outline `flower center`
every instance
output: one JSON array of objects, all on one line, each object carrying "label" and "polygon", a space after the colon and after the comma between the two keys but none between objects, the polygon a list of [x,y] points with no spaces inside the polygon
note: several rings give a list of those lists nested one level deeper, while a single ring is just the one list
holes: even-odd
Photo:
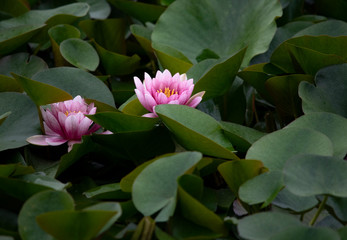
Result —
[{"label": "flower center", "polygon": [[65,115],[68,116],[72,113],[76,113],[75,114],[80,112],[81,111],[75,112],[77,111],[69,111],[71,112],[67,111],[66,110]]},{"label": "flower center", "polygon": [[[167,97],[169,97],[175,94],[178,94],[177,90],[175,91],[174,89],[170,90],[170,88],[165,88],[164,93]],[[157,90],[158,93],[162,93],[163,92],[162,89]]]}]

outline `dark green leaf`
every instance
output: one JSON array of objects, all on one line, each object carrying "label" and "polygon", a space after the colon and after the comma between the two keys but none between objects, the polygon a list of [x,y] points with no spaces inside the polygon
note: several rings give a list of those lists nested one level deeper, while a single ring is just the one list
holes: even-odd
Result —
[{"label": "dark green leaf", "polygon": [[153,118],[149,118],[134,116],[118,112],[104,112],[100,113],[97,113],[93,115],[89,115],[88,117],[98,124],[114,133],[123,132],[144,131],[153,129],[158,122],[158,119]]},{"label": "dark green leaf", "polygon": [[51,235],[58,240],[88,240],[96,237],[103,228],[117,213],[117,211],[94,210],[74,211],[70,211],[66,210],[64,211],[56,211],[40,214],[42,215],[37,216],[36,220],[39,226]]},{"label": "dark green leaf", "polygon": [[223,95],[230,87],[238,71],[243,59],[246,49],[242,49],[242,50],[231,56],[216,60],[212,59],[207,59],[197,64],[190,68],[187,74],[189,78],[193,78],[195,83],[194,92],[195,93],[202,91],[206,91],[204,96],[204,100],[215,97]]},{"label": "dark green leaf", "polygon": [[242,152],[246,152],[252,144],[262,137],[266,135],[266,133],[261,132],[251,128],[237,124],[229,122],[222,122],[224,121],[220,122],[220,123],[225,134],[236,149]]},{"label": "dark green leaf", "polygon": [[165,9],[164,7],[158,5],[150,4],[142,2],[136,2],[124,0],[108,0],[109,2],[118,8],[131,16],[136,18],[143,22],[156,21]]},{"label": "dark green leaf", "polygon": [[315,80],[316,86],[308,83],[304,83],[300,84],[299,89],[299,95],[303,101],[303,109],[305,113],[314,112],[330,112],[338,114],[344,117],[347,117],[347,99],[343,96],[347,90],[347,81],[346,77],[347,71],[347,64],[342,64],[324,68],[317,73]]},{"label": "dark green leaf", "polygon": [[19,228],[19,232],[23,240],[35,240],[39,239],[46,240],[53,240],[53,237],[49,235],[45,232],[37,225],[36,221],[36,217],[41,214],[47,212],[61,210],[74,210],[74,204],[73,200],[71,196],[65,192],[57,191],[44,191],[36,194],[26,201],[21,210],[19,214],[18,220]]},{"label": "dark green leaf", "polygon": [[4,93],[0,93],[0,114],[3,114],[7,112],[12,112],[0,126],[0,151],[21,147],[27,145],[26,139],[31,136],[35,135],[40,134],[40,124],[35,104],[31,101],[29,97],[23,94],[17,93],[6,92]]},{"label": "dark green leaf", "polygon": [[218,170],[221,174],[231,190],[232,190],[237,197],[239,193],[239,189],[242,184],[248,180],[253,178],[258,175],[264,170],[263,165],[260,161],[256,160],[237,160],[233,161],[229,161],[222,164],[218,166]]},{"label": "dark green leaf", "polygon": [[144,169],[141,172],[137,177],[132,188],[132,193],[134,204],[139,211],[146,216],[151,215],[160,210],[160,213],[156,216],[157,221],[167,221],[171,215],[172,216],[176,206],[177,184],[177,178],[182,175],[196,164],[197,164],[202,157],[201,153],[195,152],[183,152],[171,156],[163,157],[151,163]]}]

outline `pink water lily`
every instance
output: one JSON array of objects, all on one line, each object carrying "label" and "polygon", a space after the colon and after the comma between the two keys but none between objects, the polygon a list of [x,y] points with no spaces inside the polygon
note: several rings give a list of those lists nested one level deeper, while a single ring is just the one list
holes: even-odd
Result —
[{"label": "pink water lily", "polygon": [[163,72],[157,71],[156,75],[153,79],[145,72],[145,78],[143,82],[137,77],[134,77],[134,81],[136,86],[135,92],[140,102],[150,113],[144,114],[143,117],[158,117],[155,111],[155,106],[162,104],[173,104],[186,105],[194,108],[200,103],[205,92],[203,91],[191,96],[194,88],[193,79],[187,79],[186,74],[182,74],[176,73],[173,77],[168,70],[164,70]]},{"label": "pink water lily", "polygon": [[45,146],[49,145],[54,146],[60,145],[66,142],[68,143],[68,152],[72,149],[73,144],[81,142],[81,137],[84,135],[88,135],[98,130],[100,126],[96,124],[93,124],[93,121],[86,117],[85,114],[95,114],[96,110],[93,103],[88,105],[81,96],[77,96],[72,100],[50,104],[50,106],[45,109],[41,107],[44,128],[46,135],[37,135],[29,137],[27,141],[32,144]]}]

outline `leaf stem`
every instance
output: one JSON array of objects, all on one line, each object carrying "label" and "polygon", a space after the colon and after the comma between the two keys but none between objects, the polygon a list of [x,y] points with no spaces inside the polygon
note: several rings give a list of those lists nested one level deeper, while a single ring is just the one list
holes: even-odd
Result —
[{"label": "leaf stem", "polygon": [[326,202],[328,198],[328,195],[325,195],[324,198],[320,204],[318,209],[316,213],[310,222],[309,225],[312,226],[314,225],[320,214],[324,208]]}]

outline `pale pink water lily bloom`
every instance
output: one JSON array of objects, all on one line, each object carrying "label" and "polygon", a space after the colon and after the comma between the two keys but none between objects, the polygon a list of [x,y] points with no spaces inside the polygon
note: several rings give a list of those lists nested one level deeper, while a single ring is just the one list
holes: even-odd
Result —
[{"label": "pale pink water lily bloom", "polygon": [[134,77],[134,81],[136,86],[135,92],[140,102],[150,113],[144,114],[143,117],[151,117],[153,118],[158,117],[155,111],[155,106],[162,104],[173,104],[186,105],[194,108],[200,103],[205,92],[203,91],[191,96],[194,88],[193,79],[187,79],[186,74],[182,74],[176,73],[173,77],[168,70],[164,70],[163,72],[157,71],[156,75],[153,79],[145,72],[145,78],[143,82],[137,77]]},{"label": "pale pink water lily bloom", "polygon": [[68,144],[68,152],[72,149],[73,144],[81,142],[81,137],[84,135],[88,135],[98,130],[100,126],[96,124],[93,124],[93,121],[86,117],[85,114],[91,115],[96,113],[96,107],[94,107],[94,102],[88,105],[81,96],[76,96],[73,100],[69,100],[52,104],[47,108],[45,109],[41,107],[45,135],[37,135],[29,137],[27,140],[30,144],[46,146],[48,145],[55,146],[63,144],[67,142]]}]

